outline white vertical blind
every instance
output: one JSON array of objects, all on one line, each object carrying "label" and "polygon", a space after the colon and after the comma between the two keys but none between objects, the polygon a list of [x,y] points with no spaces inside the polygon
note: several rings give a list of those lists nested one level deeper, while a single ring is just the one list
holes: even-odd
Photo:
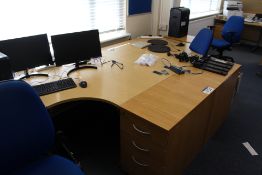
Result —
[{"label": "white vertical blind", "polygon": [[180,6],[190,8],[191,13],[193,16],[197,14],[201,15],[202,14],[200,13],[205,14],[208,12],[218,12],[220,10],[221,0],[181,0],[181,2]]},{"label": "white vertical blind", "polygon": [[1,19],[0,36],[0,40],[43,33],[47,33],[50,35],[62,33],[73,32],[94,29],[99,29],[100,33],[125,29],[125,7],[126,3],[125,0],[0,0],[0,4],[1,8],[0,13]]}]

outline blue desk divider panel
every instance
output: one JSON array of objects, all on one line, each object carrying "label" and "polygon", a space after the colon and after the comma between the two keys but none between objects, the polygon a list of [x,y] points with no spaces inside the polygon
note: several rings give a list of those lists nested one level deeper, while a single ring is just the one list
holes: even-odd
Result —
[{"label": "blue desk divider panel", "polygon": [[129,0],[129,4],[128,8],[129,6],[128,13],[129,15],[133,15],[138,14],[151,12],[151,8],[152,0]]}]

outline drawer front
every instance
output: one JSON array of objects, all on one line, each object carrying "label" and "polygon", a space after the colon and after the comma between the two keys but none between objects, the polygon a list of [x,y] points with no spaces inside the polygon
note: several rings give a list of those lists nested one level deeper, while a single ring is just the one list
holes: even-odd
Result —
[{"label": "drawer front", "polygon": [[[130,142],[130,135],[123,133],[121,133],[121,165],[125,172],[126,171],[128,174],[133,175],[160,175],[167,174],[167,169],[165,165],[165,161],[160,160],[163,159],[163,155],[161,155],[161,151],[158,150],[160,154],[154,154],[156,153],[151,151],[153,150],[147,151],[149,150],[141,150],[135,146],[134,146],[132,142]],[[156,157],[160,157],[159,159]]]},{"label": "drawer front", "polygon": [[159,126],[154,125],[149,122],[128,112],[124,111],[121,112],[120,122],[120,126],[121,130],[129,134],[133,137],[138,139],[143,140],[149,144],[155,144],[159,146],[165,147],[167,145],[167,141],[168,137],[167,132],[161,128],[157,127]]},{"label": "drawer front", "polygon": [[126,132],[121,132],[121,147],[122,147],[132,155],[143,160],[147,162],[158,160],[162,166],[166,164],[166,153],[167,155],[166,149],[157,145],[150,143],[149,143],[144,139],[134,137],[129,134],[125,133]]}]

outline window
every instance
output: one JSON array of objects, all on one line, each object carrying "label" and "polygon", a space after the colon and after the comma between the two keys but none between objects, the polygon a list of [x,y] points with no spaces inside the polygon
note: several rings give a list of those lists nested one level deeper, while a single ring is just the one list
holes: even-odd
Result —
[{"label": "window", "polygon": [[221,0],[181,0],[181,4],[180,5],[181,7],[185,7],[190,8],[190,18],[194,18],[208,15],[220,12]]},{"label": "window", "polygon": [[104,32],[123,30],[125,29],[125,8],[126,4],[125,0],[36,0],[8,0],[0,2],[1,7],[0,14],[1,18],[0,39],[6,39],[43,33],[48,33],[49,35],[95,29],[99,29],[100,33],[106,33]]}]

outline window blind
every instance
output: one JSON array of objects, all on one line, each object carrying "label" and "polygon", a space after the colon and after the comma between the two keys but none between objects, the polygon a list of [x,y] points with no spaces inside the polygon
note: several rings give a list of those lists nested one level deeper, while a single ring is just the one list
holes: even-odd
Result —
[{"label": "window blind", "polygon": [[196,15],[197,15],[201,16],[201,12],[202,14],[206,14],[208,12],[218,12],[220,10],[221,0],[181,0],[181,4],[180,5],[181,7],[185,7],[190,8],[190,12],[193,16]]},{"label": "window blind", "polygon": [[37,0],[7,0],[5,1],[0,1],[1,8],[0,13],[1,19],[0,36],[0,40],[44,33],[48,33],[50,35],[94,29],[99,29],[100,34],[105,32],[121,30],[125,29],[125,20],[126,12],[125,8],[126,4],[125,0]]}]

